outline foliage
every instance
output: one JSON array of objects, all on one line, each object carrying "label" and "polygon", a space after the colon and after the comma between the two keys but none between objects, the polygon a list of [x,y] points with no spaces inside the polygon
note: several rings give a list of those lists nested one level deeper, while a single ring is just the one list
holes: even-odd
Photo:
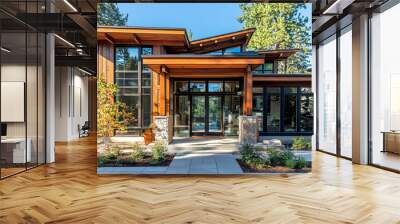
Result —
[{"label": "foliage", "polygon": [[112,146],[106,149],[104,154],[104,158],[110,160],[115,160],[121,155],[121,151],[119,147],[117,146]]},{"label": "foliage", "polygon": [[297,157],[293,159],[290,159],[286,160],[285,164],[288,168],[295,169],[301,169],[306,167],[307,165],[307,161],[302,157]]},{"label": "foliage", "polygon": [[166,148],[165,144],[161,141],[156,141],[152,147],[152,159],[155,161],[161,161],[165,160],[166,152]]},{"label": "foliage", "polygon": [[125,26],[128,20],[128,15],[123,15],[120,11],[117,4],[115,3],[98,3],[97,6],[97,11],[98,17],[97,21],[98,25],[111,26]]},{"label": "foliage", "polygon": [[287,73],[309,73],[311,65],[311,25],[308,17],[299,12],[307,7],[305,4],[282,3],[273,4],[255,3],[241,4],[242,15],[239,17],[239,21],[243,24],[244,28],[256,28],[256,29],[249,43],[248,48],[255,50],[266,49],[270,50],[285,49],[300,49],[300,51],[294,55],[288,58]]},{"label": "foliage", "polygon": [[262,168],[268,165],[269,162],[261,157],[257,152],[257,150],[253,145],[249,144],[243,144],[240,149],[241,159],[246,163],[257,168]]},{"label": "foliage", "polygon": [[287,150],[280,150],[273,149],[269,150],[268,158],[271,165],[272,166],[286,166],[286,161],[294,158],[294,154],[291,152]]},{"label": "foliage", "polygon": [[301,169],[306,167],[307,166],[307,162],[304,157],[298,157],[296,160],[296,166],[293,168],[297,169]]},{"label": "foliage", "polygon": [[128,123],[133,118],[132,113],[127,112],[125,104],[118,100],[114,99],[118,90],[118,86],[113,83],[107,83],[103,78],[99,78],[97,82],[97,132],[98,136],[107,138],[114,135],[115,130],[122,131],[120,132],[126,131]]},{"label": "foliage", "polygon": [[111,162],[114,160],[112,160],[107,157],[103,156],[99,156],[98,161],[99,164],[106,164]]},{"label": "foliage", "polygon": [[297,137],[293,139],[292,149],[295,150],[311,150],[311,145],[310,141],[308,141],[303,137]]},{"label": "foliage", "polygon": [[134,160],[137,161],[143,160],[145,156],[145,151],[144,153],[143,146],[141,144],[136,142],[132,146],[133,150],[130,157]]}]

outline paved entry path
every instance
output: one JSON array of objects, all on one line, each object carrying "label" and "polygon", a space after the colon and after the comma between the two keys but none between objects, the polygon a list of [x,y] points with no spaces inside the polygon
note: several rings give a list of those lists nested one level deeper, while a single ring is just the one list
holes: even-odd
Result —
[{"label": "paved entry path", "polygon": [[168,146],[168,150],[176,154],[170,165],[164,174],[241,174],[243,173],[240,167],[236,161],[239,153],[238,151],[239,147],[237,138],[223,137],[197,137],[193,138],[175,138],[172,144]]}]

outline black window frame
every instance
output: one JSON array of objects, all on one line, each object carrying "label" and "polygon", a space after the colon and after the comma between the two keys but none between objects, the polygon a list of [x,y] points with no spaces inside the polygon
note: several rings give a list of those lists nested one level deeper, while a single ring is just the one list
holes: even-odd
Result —
[{"label": "black window frame", "polygon": [[[263,90],[263,94],[257,93],[253,93],[253,95],[263,95],[263,101],[264,99],[263,106],[264,106],[263,110],[263,114],[262,131],[260,131],[260,136],[313,136],[314,126],[311,131],[302,131],[300,126],[302,117],[301,110],[301,95],[311,96],[314,102],[314,94],[310,86],[276,86],[270,85],[272,86],[254,86],[254,88],[258,88],[262,87]],[[270,96],[271,95],[277,95],[275,94],[268,94],[267,91],[268,88],[279,88],[280,104],[280,132],[273,132],[267,131],[267,120],[268,104],[267,102]],[[285,88],[296,88],[297,92],[291,95],[296,95],[296,131],[285,131],[284,127],[285,107],[284,100],[285,102]],[[306,93],[301,92],[301,88],[307,88],[311,90],[310,92]],[[312,119],[315,117],[313,109]]]},{"label": "black window frame", "polygon": [[[114,76],[113,80],[116,84],[116,68],[117,70],[116,61],[116,54],[117,48],[137,48],[139,53],[138,58],[138,83],[137,87],[138,91],[134,96],[138,96],[139,103],[138,104],[138,116],[137,114],[138,126],[132,126],[128,127],[128,134],[135,134],[136,131],[138,135],[142,135],[143,130],[151,126],[153,119],[151,115],[153,110],[152,106],[153,102],[152,91],[152,87],[153,81],[151,68],[148,72],[144,72],[144,67],[142,57],[143,53],[143,49],[150,48],[151,50],[151,54],[153,54],[154,50],[153,46],[149,45],[142,45],[120,44],[116,44],[114,47]],[[144,108],[143,106],[144,96],[150,96],[150,118],[149,125],[145,126],[144,123]],[[150,79],[150,94],[144,92],[142,85],[142,77],[144,73],[149,73],[151,78]],[[115,99],[118,99],[120,93],[116,93]]]}]

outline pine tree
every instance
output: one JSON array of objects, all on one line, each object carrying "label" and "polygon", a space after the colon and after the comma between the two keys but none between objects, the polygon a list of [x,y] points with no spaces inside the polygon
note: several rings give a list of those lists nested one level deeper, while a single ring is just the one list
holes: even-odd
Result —
[{"label": "pine tree", "polygon": [[97,13],[98,17],[97,21],[98,25],[111,26],[126,26],[126,24],[128,20],[128,15],[123,15],[120,11],[116,3],[98,3],[97,6]]},{"label": "pine tree", "polygon": [[309,18],[301,14],[300,11],[306,7],[305,4],[281,3],[250,3],[241,5],[242,14],[239,18],[239,22],[243,23],[244,28],[257,28],[251,39],[248,46],[249,49],[257,50],[264,49],[272,50],[281,49],[300,49],[300,51],[293,56],[289,57],[288,62],[287,72],[292,73],[307,73],[310,71],[311,63],[311,28],[309,25]]}]

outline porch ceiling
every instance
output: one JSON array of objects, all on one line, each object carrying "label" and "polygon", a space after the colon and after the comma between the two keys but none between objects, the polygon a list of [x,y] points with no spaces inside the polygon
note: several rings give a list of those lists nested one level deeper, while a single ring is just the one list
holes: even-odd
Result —
[{"label": "porch ceiling", "polygon": [[149,67],[154,71],[159,73],[163,67],[167,70],[184,70],[193,69],[197,71],[200,69],[209,69],[216,70],[214,69],[224,70],[224,69],[245,71],[249,65],[252,71],[253,70],[260,65],[264,63],[264,56],[260,55],[256,56],[238,56],[226,55],[222,56],[204,55],[148,55],[143,57],[143,64]]}]

